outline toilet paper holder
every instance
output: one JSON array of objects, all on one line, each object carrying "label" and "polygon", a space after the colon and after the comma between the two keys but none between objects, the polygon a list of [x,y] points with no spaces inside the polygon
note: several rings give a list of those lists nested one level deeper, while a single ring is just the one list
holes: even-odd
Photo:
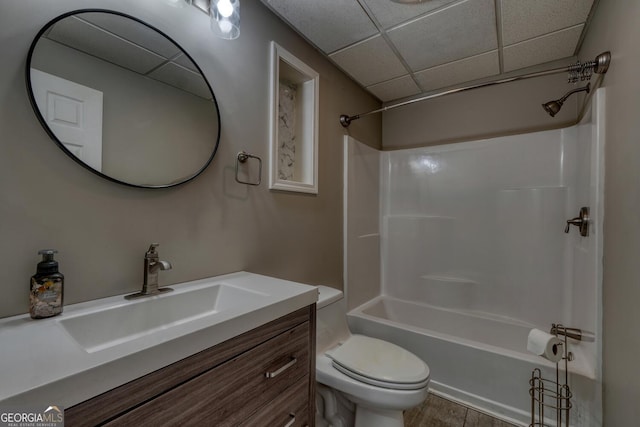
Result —
[{"label": "toilet paper holder", "polygon": [[592,332],[583,331],[582,329],[565,327],[560,324],[553,324],[550,330],[550,334],[558,336],[563,336],[574,339],[580,341],[591,342],[595,341],[595,336]]},{"label": "toilet paper holder", "polygon": [[587,332],[577,328],[569,328],[559,324],[552,324],[550,333],[558,337],[563,337],[562,342],[558,345],[562,347],[564,368],[564,383],[560,383],[560,373],[559,362],[556,362],[556,370],[555,381],[543,378],[541,370],[537,368],[533,369],[529,383],[529,393],[531,397],[531,422],[528,427],[536,427],[547,426],[545,419],[549,420],[549,412],[555,412],[556,427],[570,427],[570,414],[572,393],[569,387],[568,375],[569,377],[568,362],[574,359],[572,352],[568,351],[568,338],[580,341],[595,341],[594,333]]}]

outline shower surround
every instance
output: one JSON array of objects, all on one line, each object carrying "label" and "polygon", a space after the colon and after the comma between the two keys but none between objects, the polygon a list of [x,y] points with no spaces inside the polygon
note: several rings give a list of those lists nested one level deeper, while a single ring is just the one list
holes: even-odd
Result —
[{"label": "shower surround", "polygon": [[[357,246],[373,234],[358,236],[350,231],[363,221],[362,210],[353,206],[373,168],[371,148],[354,148],[361,144],[348,140],[346,167],[350,177],[345,195],[346,223],[346,286],[348,298],[359,302],[348,318],[354,331],[396,342],[424,358],[432,370],[432,390],[526,426],[530,408],[528,381],[532,369],[540,366],[545,377],[555,379],[555,364],[526,352],[527,334],[532,327],[548,330],[553,322],[595,333],[596,342],[571,342],[570,348],[576,359],[569,363],[570,385],[574,394],[571,425],[601,426],[601,265],[602,261],[603,115],[604,92],[600,89],[594,97],[592,111],[576,127],[441,146],[379,152],[380,188],[380,286],[376,298],[362,298],[363,286],[356,274],[365,254],[373,251]],[[590,237],[581,237],[576,226],[564,234],[566,220],[577,216],[581,206],[591,207]]]}]

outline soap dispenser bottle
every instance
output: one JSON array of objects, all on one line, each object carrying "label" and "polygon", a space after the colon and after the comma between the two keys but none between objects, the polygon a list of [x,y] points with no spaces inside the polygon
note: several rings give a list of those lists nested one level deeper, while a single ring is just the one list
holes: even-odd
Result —
[{"label": "soap dispenser bottle", "polygon": [[64,277],[58,270],[58,262],[54,259],[54,255],[58,251],[51,249],[39,250],[38,254],[42,254],[42,261],[37,264],[37,273],[31,278],[30,301],[30,316],[35,319],[51,317],[62,313],[63,309],[63,291]]}]

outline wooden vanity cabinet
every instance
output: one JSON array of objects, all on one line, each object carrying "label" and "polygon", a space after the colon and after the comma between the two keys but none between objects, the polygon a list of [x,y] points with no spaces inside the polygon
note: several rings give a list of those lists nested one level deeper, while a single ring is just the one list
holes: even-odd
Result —
[{"label": "wooden vanity cabinet", "polygon": [[65,413],[65,425],[70,426],[219,426],[315,426],[315,307],[315,303],[173,364],[67,409]]}]

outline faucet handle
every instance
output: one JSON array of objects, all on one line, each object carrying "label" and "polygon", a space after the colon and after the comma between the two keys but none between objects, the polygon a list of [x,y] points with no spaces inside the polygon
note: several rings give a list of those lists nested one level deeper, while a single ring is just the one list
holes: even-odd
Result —
[{"label": "faucet handle", "polygon": [[153,256],[158,254],[156,250],[156,249],[159,245],[159,243],[152,243],[146,253],[146,255],[150,255]]},{"label": "faucet handle", "polygon": [[566,226],[564,232],[569,233],[570,226],[574,225],[578,227],[581,236],[585,237],[589,235],[589,224],[590,220],[589,215],[589,207],[582,207],[579,212],[579,216],[572,219],[566,220]]}]

